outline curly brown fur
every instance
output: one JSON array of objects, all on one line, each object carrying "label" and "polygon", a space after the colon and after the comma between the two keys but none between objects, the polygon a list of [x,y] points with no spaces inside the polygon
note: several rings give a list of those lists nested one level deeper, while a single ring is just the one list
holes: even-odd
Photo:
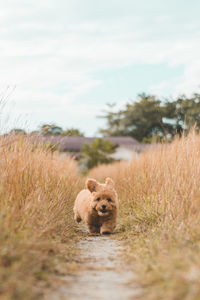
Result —
[{"label": "curly brown fur", "polygon": [[83,221],[88,227],[90,233],[95,233],[108,234],[112,233],[116,226],[116,221],[119,208],[118,199],[117,194],[114,188],[114,181],[110,178],[106,178],[105,184],[101,184],[94,179],[88,179],[86,182],[86,189],[82,190],[77,196],[74,206],[74,219],[78,222]]}]

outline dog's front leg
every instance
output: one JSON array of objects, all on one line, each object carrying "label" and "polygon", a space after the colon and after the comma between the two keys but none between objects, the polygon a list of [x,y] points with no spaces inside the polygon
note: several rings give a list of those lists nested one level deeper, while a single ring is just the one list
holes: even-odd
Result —
[{"label": "dog's front leg", "polygon": [[102,234],[111,234],[113,232],[116,225],[117,224],[113,223],[113,219],[111,223],[111,221],[104,222],[101,227],[100,232]]},{"label": "dog's front leg", "polygon": [[88,228],[90,233],[100,233],[100,226],[99,226],[88,224]]}]

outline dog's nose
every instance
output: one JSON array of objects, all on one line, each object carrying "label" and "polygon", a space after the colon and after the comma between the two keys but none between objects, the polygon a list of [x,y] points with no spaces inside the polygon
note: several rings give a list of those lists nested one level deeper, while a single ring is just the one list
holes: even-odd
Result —
[{"label": "dog's nose", "polygon": [[102,205],[102,209],[105,210],[106,209],[106,205]]}]

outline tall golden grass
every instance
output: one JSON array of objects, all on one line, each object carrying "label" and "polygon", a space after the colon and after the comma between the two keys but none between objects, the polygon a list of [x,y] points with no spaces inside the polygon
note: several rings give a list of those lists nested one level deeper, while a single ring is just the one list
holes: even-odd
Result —
[{"label": "tall golden grass", "polygon": [[[126,245],[126,260],[137,274],[138,282],[142,288],[141,299],[199,299],[200,291],[200,153],[200,136],[192,132],[187,137],[177,138],[169,145],[160,145],[147,151],[132,159],[130,163],[121,162],[111,165],[97,167],[90,172],[89,176],[102,180],[108,176],[112,177],[115,181],[120,200],[120,214],[117,237],[123,240]],[[78,173],[77,165],[72,159],[60,156],[41,147],[36,147],[27,139],[23,137],[6,137],[0,139],[0,290],[0,299],[38,299],[52,282],[53,273],[66,272],[68,264],[73,257],[72,244],[76,235],[72,219],[72,206],[75,195],[82,188],[83,180]],[[64,272],[61,266],[64,262]]]},{"label": "tall golden grass", "polygon": [[121,162],[108,166],[100,166],[90,172],[89,176],[102,180],[108,176],[112,177],[115,181],[120,200],[120,216],[118,230],[121,239],[125,240],[129,263],[132,263],[134,271],[138,273],[138,279],[140,284],[143,288],[142,299],[199,299],[200,295],[200,185],[200,136],[193,131],[186,137],[176,138],[172,144],[168,145],[159,145],[132,159],[130,163]]},{"label": "tall golden grass", "polygon": [[[67,252],[70,256],[71,241],[74,235],[74,231],[72,219],[72,206],[75,195],[79,191],[82,180],[78,173],[77,164],[70,158],[64,157],[60,157],[58,153],[52,153],[42,147],[33,145],[27,138],[8,136],[0,139],[0,299],[37,299],[48,284],[48,277],[49,273],[60,272],[56,269],[60,258],[66,260]],[[65,255],[61,258],[61,252],[64,246],[65,251]]]}]

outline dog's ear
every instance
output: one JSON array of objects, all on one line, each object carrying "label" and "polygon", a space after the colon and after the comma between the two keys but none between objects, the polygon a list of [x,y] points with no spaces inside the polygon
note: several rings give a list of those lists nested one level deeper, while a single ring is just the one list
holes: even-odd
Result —
[{"label": "dog's ear", "polygon": [[106,178],[105,183],[106,185],[112,188],[114,188],[114,182],[111,178],[107,177],[109,178]]},{"label": "dog's ear", "polygon": [[89,191],[92,192],[96,192],[99,184],[98,183],[95,179],[88,179],[86,182],[86,186]]}]

